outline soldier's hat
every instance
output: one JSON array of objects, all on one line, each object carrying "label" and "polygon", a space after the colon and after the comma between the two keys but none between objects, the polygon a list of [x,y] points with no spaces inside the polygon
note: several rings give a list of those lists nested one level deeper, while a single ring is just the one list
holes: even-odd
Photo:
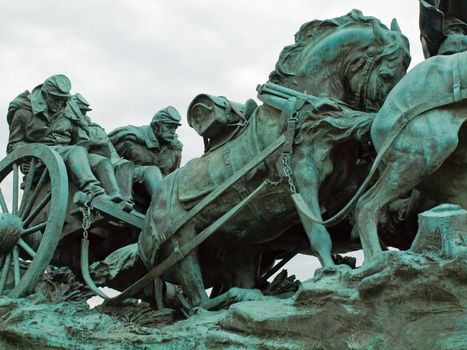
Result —
[{"label": "soldier's hat", "polygon": [[80,110],[91,111],[90,105],[88,101],[79,93],[77,93],[71,97],[73,101],[77,104]]},{"label": "soldier's hat", "polygon": [[180,126],[181,117],[178,111],[172,106],[169,106],[157,112],[152,119],[151,124],[160,123],[170,124],[174,124]]},{"label": "soldier's hat", "polygon": [[53,75],[46,79],[42,86],[42,90],[52,95],[63,97],[70,97],[71,83],[68,77],[62,74],[56,74],[58,75]]}]

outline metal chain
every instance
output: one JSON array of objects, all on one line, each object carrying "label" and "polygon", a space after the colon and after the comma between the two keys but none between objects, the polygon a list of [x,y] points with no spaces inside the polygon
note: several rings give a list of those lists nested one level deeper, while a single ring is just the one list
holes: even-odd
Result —
[{"label": "metal chain", "polygon": [[284,175],[287,180],[289,187],[290,192],[293,194],[297,193],[295,185],[292,177],[293,173],[293,171],[290,165],[290,161],[289,161],[291,154],[289,153],[283,153],[282,156],[282,160]]},{"label": "metal chain", "polygon": [[82,220],[83,238],[86,239],[88,238],[88,231],[91,225],[91,217],[92,219],[91,210],[93,209],[92,205],[90,201],[86,201],[82,207],[80,207],[80,208],[82,215]]}]

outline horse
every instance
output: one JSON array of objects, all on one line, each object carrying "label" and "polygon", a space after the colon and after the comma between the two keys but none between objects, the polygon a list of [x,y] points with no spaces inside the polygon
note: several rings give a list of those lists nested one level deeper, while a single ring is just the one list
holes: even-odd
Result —
[{"label": "horse", "polygon": [[358,200],[355,213],[356,226],[360,236],[366,263],[382,251],[378,236],[377,223],[384,208],[389,204],[415,188],[433,203],[452,203],[467,208],[467,126],[465,122],[467,118],[467,51],[445,56],[434,56],[417,65],[402,79],[390,93],[375,119],[371,128],[371,138],[378,153],[375,169],[379,166],[379,180]]},{"label": "horse", "polygon": [[[335,163],[347,161],[346,167],[351,169],[357,159],[342,160],[332,151],[334,138],[319,131],[323,124],[342,142],[353,141],[368,132],[375,111],[381,106],[392,87],[403,77],[410,62],[408,41],[393,20],[390,30],[376,18],[363,16],[360,11],[354,10],[345,16],[325,21],[314,21],[304,24],[295,36],[295,44],[283,48],[274,71],[270,75],[270,82],[289,91],[300,91],[305,98],[276,98],[275,101],[295,101],[289,112],[271,102],[260,105],[240,133],[220,147],[188,162],[185,166],[164,178],[152,199],[138,243],[140,256],[146,267],[150,268],[192,239],[229,209],[224,203],[237,203],[262,184],[267,183],[250,202],[203,244],[203,251],[213,252],[216,259],[207,264],[222,266],[226,281],[232,286],[252,289],[258,272],[258,244],[270,241],[282,235],[289,227],[301,221],[291,197],[293,191],[299,192],[317,217],[321,217],[318,196],[320,185],[333,171]],[[204,289],[219,282],[220,277],[214,273],[215,269],[200,267],[200,249],[195,249],[162,276],[163,280],[180,284],[191,306],[207,306],[210,300]],[[263,150],[280,138],[286,132],[293,138],[288,140],[289,153],[276,152],[232,186],[176,232],[171,232],[171,227],[197,203]],[[331,254],[331,240],[324,226],[302,222],[312,249],[324,266],[334,266]],[[260,91],[259,98],[267,100],[267,96]],[[358,142],[353,142],[350,155]]]}]

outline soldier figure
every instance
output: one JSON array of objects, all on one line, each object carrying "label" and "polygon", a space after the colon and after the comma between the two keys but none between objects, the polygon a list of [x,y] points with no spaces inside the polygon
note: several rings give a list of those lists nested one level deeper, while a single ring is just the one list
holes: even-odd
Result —
[{"label": "soldier figure", "polygon": [[[77,139],[77,127],[80,123],[66,107],[70,97],[71,81],[64,75],[58,74],[47,78],[44,83],[33,89],[32,93],[25,91],[12,101],[9,106],[7,118],[10,128],[9,140],[7,147],[7,153],[11,152],[19,146],[31,143],[39,143],[47,145],[52,148],[60,154],[79,189],[91,196],[100,195],[106,193],[94,175],[89,164],[87,148],[75,144]],[[118,201],[117,197],[113,199]]]},{"label": "soldier figure", "polygon": [[[136,181],[144,184],[146,190],[151,197],[161,176],[160,170],[155,166],[137,166],[131,161],[120,157],[105,131],[100,125],[92,121],[86,113],[92,110],[89,103],[81,94],[77,93],[71,97],[70,108],[75,110],[74,112],[83,122],[86,126],[87,135],[82,137],[92,140],[98,140],[104,144],[108,150],[108,158],[115,174],[116,181],[124,198],[127,203],[134,204],[133,199],[133,182]],[[98,155],[90,154],[90,160],[92,167],[101,160]],[[107,191],[106,183],[99,178],[103,184]],[[79,109],[79,114],[76,110]]]},{"label": "soldier figure", "polygon": [[133,161],[136,165],[151,166],[157,166],[160,170],[162,176],[166,176],[173,171],[179,168],[181,160],[182,144],[178,139],[176,132],[177,127],[180,126],[181,117],[177,110],[171,105],[155,113],[150,125],[138,127],[134,126],[128,126],[119,128],[113,131],[108,135],[121,157]]},{"label": "soldier figure", "polygon": [[132,181],[134,164],[120,157],[108,138],[104,129],[99,124],[93,123],[87,114],[87,112],[92,110],[88,102],[81,94],[78,93],[72,96],[68,106],[73,115],[81,121],[80,127],[78,134],[78,144],[92,143],[98,146],[98,154],[91,152],[89,155],[89,160],[92,169],[102,184],[107,193],[118,193],[123,198],[122,209],[129,211],[133,209],[132,190]]}]

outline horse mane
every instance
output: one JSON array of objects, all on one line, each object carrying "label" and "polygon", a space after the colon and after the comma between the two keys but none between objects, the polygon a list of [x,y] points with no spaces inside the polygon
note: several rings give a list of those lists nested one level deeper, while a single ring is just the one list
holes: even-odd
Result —
[{"label": "horse mane", "polygon": [[345,105],[341,105],[341,110],[329,110],[316,112],[316,110],[307,111],[303,111],[302,122],[300,126],[300,138],[306,139],[314,144],[330,144],[334,145],[351,140],[358,141],[362,141],[365,137],[369,135],[371,126],[377,113],[364,113],[360,111],[356,111],[350,108]]},{"label": "horse mane", "polygon": [[[361,11],[355,9],[346,15],[332,19],[324,20],[314,20],[303,24],[295,35],[295,43],[291,45],[284,47],[280,54],[279,58],[274,70],[270,73],[269,80],[274,83],[278,84],[287,85],[287,81],[292,77],[296,75],[293,70],[294,64],[299,55],[305,47],[310,44],[316,44],[331,34],[341,29],[353,26],[367,26],[371,28],[378,26],[382,27],[393,39],[397,36],[403,37],[407,49],[404,54],[407,67],[409,66],[410,62],[409,43],[407,38],[400,33],[392,32],[381,21],[376,18],[368,16],[364,16]],[[401,48],[397,40],[393,40],[391,44],[387,45],[382,53],[380,58],[390,56]]]}]

